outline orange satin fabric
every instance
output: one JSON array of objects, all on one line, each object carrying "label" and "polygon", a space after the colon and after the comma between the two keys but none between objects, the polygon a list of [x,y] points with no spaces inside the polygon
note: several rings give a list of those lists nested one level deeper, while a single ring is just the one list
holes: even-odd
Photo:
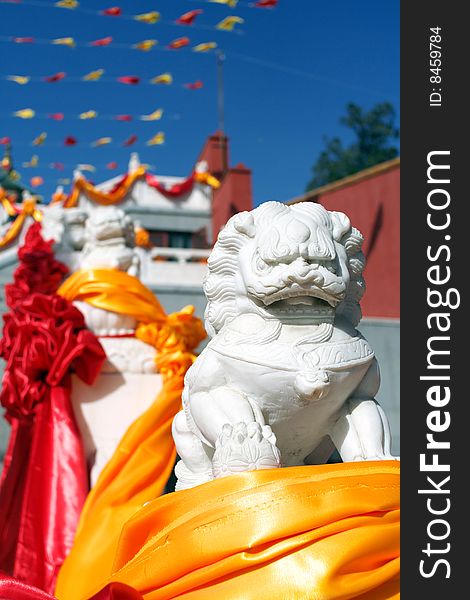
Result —
[{"label": "orange satin fabric", "polygon": [[0,187],[0,201],[3,207],[9,216],[17,216],[6,232],[0,239],[0,248],[3,248],[13,241],[19,236],[27,217],[32,217],[37,222],[41,222],[43,217],[42,212],[36,208],[36,201],[33,199],[24,200],[21,210],[17,212],[6,195],[3,189]]},{"label": "orange satin fabric", "polygon": [[[63,577],[56,592],[60,600],[84,600],[109,582],[123,582],[138,590],[146,600],[167,600],[174,598],[189,600],[259,600],[286,599],[337,600],[399,600],[399,463],[385,461],[299,467],[248,472],[210,482],[197,487],[163,496],[145,506],[126,523],[117,548],[112,575],[99,577],[83,568],[65,586]],[[87,552],[97,551],[91,544]]]},{"label": "orange satin fabric", "polygon": [[[113,205],[122,201],[128,193],[130,189],[138,179],[145,176],[145,167],[139,166],[134,172],[129,173],[121,185],[115,190],[111,192],[104,192],[99,190],[84,178],[79,178],[74,182],[71,194],[65,198],[64,207],[69,208],[75,206],[81,191],[83,191],[87,197],[101,205]],[[63,200],[63,198],[58,198],[57,201]]]},{"label": "orange satin fabric", "polygon": [[91,585],[112,573],[112,566],[122,526],[143,505],[159,496],[163,491],[174,464],[176,454],[171,433],[172,420],[180,409],[184,374],[195,359],[193,351],[206,335],[201,320],[193,316],[194,308],[190,306],[167,316],[156,297],[138,279],[120,271],[98,269],[75,272],[59,289],[58,293],[70,301],[80,300],[102,309],[133,316],[139,323],[135,335],[158,350],[156,362],[163,379],[163,387],[152,406],[132,424],[120,442],[113,456],[101,473],[97,482],[89,494],[82,512],[72,552],[66,560],[59,574],[56,594],[65,600],[74,597],[82,585]]}]

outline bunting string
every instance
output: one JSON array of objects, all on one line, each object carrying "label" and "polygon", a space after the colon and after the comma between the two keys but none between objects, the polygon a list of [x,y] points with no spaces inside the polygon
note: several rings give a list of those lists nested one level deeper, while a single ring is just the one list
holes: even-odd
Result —
[{"label": "bunting string", "polygon": [[[231,32],[235,31],[234,24],[243,24],[244,20],[240,16],[232,15],[215,24],[203,24],[199,22],[200,16],[205,12],[201,9],[192,10],[184,13],[172,21],[162,18],[161,12],[155,11],[151,11],[146,13],[134,14],[127,14],[123,12],[121,7],[117,6],[110,7],[99,10],[83,9],[78,1],[70,0],[65,0],[62,2],[37,2],[33,0],[0,0],[0,3],[5,3],[18,5],[40,7],[41,9],[48,8],[59,8],[71,10],[88,15],[110,17],[135,21],[149,25],[159,24],[182,27],[190,27],[199,29],[212,30],[216,29]],[[259,0],[258,2],[248,3],[243,3],[242,5],[259,8],[273,8],[277,3],[272,0],[269,7],[267,0]],[[230,3],[217,0],[213,0],[214,3],[225,4],[231,8],[235,8],[239,4],[231,0]],[[226,27],[225,19],[236,19],[233,24]]]},{"label": "bunting string", "polygon": [[39,38],[31,36],[8,36],[2,35],[0,38],[0,43],[6,43],[26,45],[50,45],[72,49],[79,48],[108,48],[134,50],[144,52],[148,52],[153,50],[162,51],[167,51],[178,50],[184,48],[190,49],[194,52],[199,53],[204,53],[213,50],[218,46],[216,42],[212,40],[193,43],[189,37],[185,36],[173,39],[162,45],[157,39],[145,39],[130,43],[115,41],[111,35],[89,41],[78,40],[71,36],[67,36],[56,38]]},{"label": "bunting string", "polygon": [[[42,113],[38,113],[35,109],[29,108],[24,108],[10,113],[0,113],[0,117],[12,116],[17,118],[26,119],[46,119],[58,121],[69,120],[109,120],[123,122],[130,122],[135,120],[149,123],[150,122],[162,120],[165,113],[163,108],[158,108],[149,113],[143,114],[102,114],[98,111],[93,109],[88,109],[76,114],[58,112]],[[32,143],[32,145],[40,145],[45,141],[47,134],[42,137],[38,136]],[[181,116],[177,113],[164,116],[166,120],[179,120]]]},{"label": "bunting string", "polygon": [[[72,83],[81,82],[94,82],[117,83],[131,86],[140,84],[155,85],[172,85],[174,81],[171,73],[161,73],[154,76],[149,79],[136,75],[123,75],[112,77],[103,77],[105,71],[102,67],[80,76],[69,76],[67,72],[58,72],[50,75],[38,76],[10,74],[0,74],[0,78],[21,85],[25,85],[31,83],[48,83],[50,84],[65,81]],[[201,89],[204,85],[203,81],[197,80],[174,85],[181,88],[192,90]]]}]

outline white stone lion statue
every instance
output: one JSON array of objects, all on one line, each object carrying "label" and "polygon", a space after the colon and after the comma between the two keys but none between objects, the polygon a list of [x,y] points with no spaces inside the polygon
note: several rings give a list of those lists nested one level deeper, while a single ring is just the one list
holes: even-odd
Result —
[{"label": "white stone lion statue", "polygon": [[139,276],[140,259],[134,249],[135,243],[134,222],[124,211],[112,206],[95,208],[87,219],[85,227],[85,243],[82,251],[81,268],[111,268],[118,269],[134,276]]},{"label": "white stone lion statue", "polygon": [[362,273],[366,261],[361,251],[363,237],[343,213],[329,212],[319,204],[305,203],[289,206],[275,202],[268,202],[249,212],[243,212],[232,217],[221,232],[209,259],[204,288],[208,303],[205,315],[206,327],[212,339],[186,375],[183,396],[183,409],[173,420],[173,434],[180,461],[176,464],[177,490],[194,486],[215,478],[246,470],[325,463],[336,447],[343,461],[356,461],[393,459],[390,452],[390,430],[386,416],[374,398],[380,382],[378,365],[370,345],[355,328],[361,317],[359,302],[365,289]]}]

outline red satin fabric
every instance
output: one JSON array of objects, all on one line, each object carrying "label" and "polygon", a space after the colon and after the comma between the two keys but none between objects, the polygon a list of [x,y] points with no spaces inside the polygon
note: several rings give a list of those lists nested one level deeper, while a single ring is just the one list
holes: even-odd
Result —
[{"label": "red satin fabric", "polygon": [[157,177],[149,174],[148,173],[145,177],[147,184],[158,191],[162,194],[168,197],[177,197],[182,195],[191,191],[194,185],[194,175],[190,176],[181,182],[175,184],[168,188],[163,185],[159,182]]},{"label": "red satin fabric", "polygon": [[[13,578],[0,573],[0,600],[57,600],[56,597],[49,594],[37,588],[21,582]],[[120,583],[111,583],[89,600],[142,600],[141,594],[132,588]]]},{"label": "red satin fabric", "polygon": [[12,427],[12,431],[0,485],[0,569],[24,582],[49,592],[53,591],[58,570],[71,548],[80,512],[88,490],[87,470],[80,436],[73,414],[70,401],[71,381],[70,375],[71,369],[86,382],[92,384],[106,356],[95,336],[85,328],[83,317],[75,307],[57,295],[31,294],[25,301],[18,303],[12,311],[5,316],[4,336],[0,343],[0,353],[7,361],[0,398]]}]

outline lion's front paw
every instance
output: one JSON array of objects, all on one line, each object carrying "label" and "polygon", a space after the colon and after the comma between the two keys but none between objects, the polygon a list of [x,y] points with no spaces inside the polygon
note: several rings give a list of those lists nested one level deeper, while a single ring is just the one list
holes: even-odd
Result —
[{"label": "lion's front paw", "polygon": [[212,460],[213,472],[215,478],[221,477],[244,471],[275,468],[280,467],[280,453],[276,446],[276,438],[270,427],[266,425],[262,426],[258,422],[245,423],[241,422],[233,426],[228,424],[224,425],[221,433],[216,442],[214,455]]}]

